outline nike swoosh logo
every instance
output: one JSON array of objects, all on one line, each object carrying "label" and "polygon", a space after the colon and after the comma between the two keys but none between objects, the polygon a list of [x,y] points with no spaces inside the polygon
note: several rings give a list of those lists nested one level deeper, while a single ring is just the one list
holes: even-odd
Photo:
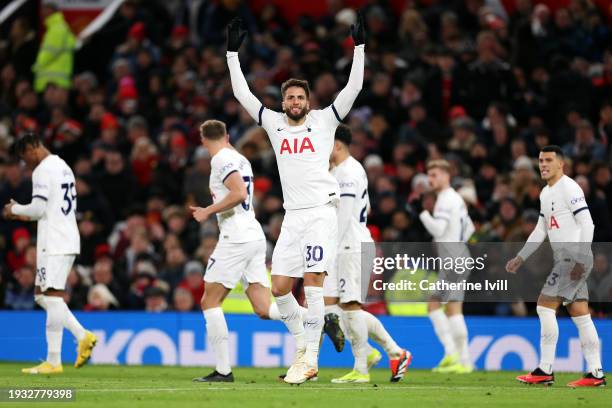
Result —
[{"label": "nike swoosh logo", "polygon": [[317,265],[319,263],[315,263],[311,265],[308,265],[307,263],[307,268],[310,268]]},{"label": "nike swoosh logo", "polygon": [[277,128],[278,133],[279,132],[285,129],[283,128]]}]

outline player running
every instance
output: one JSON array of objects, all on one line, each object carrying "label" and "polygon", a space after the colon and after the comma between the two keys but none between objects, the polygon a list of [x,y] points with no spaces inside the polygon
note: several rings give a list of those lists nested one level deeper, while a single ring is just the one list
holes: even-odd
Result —
[{"label": "player running", "polygon": [[594,387],[606,385],[606,380],[602,369],[599,338],[589,312],[587,279],[593,266],[593,258],[591,247],[594,230],[593,222],[582,189],[574,180],[564,174],[563,169],[564,164],[562,149],[557,146],[546,146],[539,153],[539,167],[542,179],[547,183],[540,195],[540,215],[538,223],[519,254],[507,263],[506,270],[515,274],[521,265],[539,246],[548,237],[553,250],[554,266],[541,291],[537,304],[537,313],[539,317],[541,328],[540,346],[541,354],[539,366],[531,373],[517,377],[518,381],[529,384],[553,385],[554,381],[553,367],[559,331],[555,313],[561,304],[565,305],[578,330],[583,354],[587,363],[587,372],[583,378],[569,383],[568,387]]},{"label": "player running", "polygon": [[3,214],[5,218],[26,221],[37,221],[37,238],[36,254],[37,264],[35,284],[35,302],[47,312],[46,325],[47,357],[45,361],[34,367],[21,369],[24,374],[58,374],[63,372],[61,357],[63,330],[65,326],[78,339],[76,368],[82,367],[89,359],[97,340],[94,334],[84,329],[69,309],[64,300],[66,281],[76,256],[80,251],[80,238],[75,215],[77,200],[74,174],[70,168],[59,156],[51,154],[43,145],[38,135],[29,132],[15,142],[15,152],[32,170],[32,202],[24,206],[12,200],[4,207]]},{"label": "player running", "polygon": [[[370,208],[367,175],[362,165],[350,155],[349,148],[352,138],[350,129],[344,125],[339,125],[336,130],[334,147],[331,155],[332,173],[339,183],[340,193],[340,200],[338,212],[338,252],[335,265],[324,283],[324,294],[326,302],[340,303],[342,319],[350,340],[355,361],[353,370],[342,377],[332,379],[332,383],[366,383],[370,381],[369,369],[381,360],[380,351],[368,346],[368,335],[383,347],[389,356],[391,372],[391,381],[396,382],[402,379],[412,358],[411,353],[399,347],[376,317],[361,308],[362,299],[361,264],[361,242],[373,242],[370,232],[366,226],[368,212]],[[373,259],[373,252],[367,256]]]},{"label": "player running", "polygon": [[[470,257],[469,250],[465,244],[474,231],[474,226],[468,214],[464,199],[450,186],[450,164],[445,160],[433,160],[427,164],[428,177],[430,186],[437,196],[432,215],[428,210],[424,210],[420,213],[419,218],[436,243],[439,257]],[[468,332],[462,311],[464,295],[462,290],[454,291],[440,291],[433,293],[428,302],[428,312],[436,334],[443,346],[445,355],[434,371],[444,373],[468,373],[474,370],[468,352]],[[459,282],[467,280],[470,271],[460,274],[453,270],[439,270],[438,280],[449,282]],[[442,305],[446,303],[446,314]]]},{"label": "player running", "polygon": [[227,323],[221,306],[225,298],[238,282],[242,281],[245,292],[257,315],[264,319],[280,320],[280,314],[276,304],[272,303],[267,271],[265,263],[266,243],[263,231],[255,216],[252,202],[253,184],[253,174],[250,162],[230,145],[225,123],[217,120],[208,120],[200,126],[201,144],[209,151],[211,158],[210,190],[214,203],[207,207],[189,207],[193,212],[193,217],[199,222],[205,222],[211,215],[216,214],[220,232],[218,244],[209,259],[205,275],[206,288],[201,303],[205,321],[208,342],[213,348],[216,358],[216,368],[210,375],[193,379],[198,382],[233,382],[234,378],[230,364]]},{"label": "player running", "polygon": [[[364,50],[365,36],[363,19],[360,14],[356,26],[351,28],[355,45],[354,56],[348,83],[330,106],[321,110],[310,110],[309,101],[310,89],[307,81],[289,78],[281,87],[283,113],[268,110],[251,92],[241,70],[237,52],[246,34],[241,31],[241,21],[237,18],[228,25],[227,58],[234,95],[246,110],[267,132],[275,153],[280,176],[286,213],[279,238],[273,254],[272,267],[272,292],[276,299],[283,321],[296,340],[296,358],[284,379],[287,383],[299,384],[317,376],[319,343],[324,318],[323,285],[324,276],[334,261],[337,243],[337,221],[338,183],[329,172],[329,158],[333,149],[335,129],[351,108],[362,87],[364,70]],[[299,312],[299,306],[291,291],[295,278],[303,278],[308,311],[304,323]]]}]

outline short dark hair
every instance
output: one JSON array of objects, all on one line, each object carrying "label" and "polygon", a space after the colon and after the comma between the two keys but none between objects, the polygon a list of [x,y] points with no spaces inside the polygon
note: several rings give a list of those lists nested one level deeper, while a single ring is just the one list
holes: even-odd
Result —
[{"label": "short dark hair", "polygon": [[224,137],[227,133],[226,126],[224,122],[217,120],[212,119],[204,122],[200,127],[200,131],[201,137],[211,140],[219,140]]},{"label": "short dark hair", "polygon": [[335,140],[339,141],[348,146],[351,144],[352,140],[352,134],[350,129],[347,125],[343,124],[341,124],[336,128],[335,135]]},{"label": "short dark hair", "polygon": [[546,153],[553,152],[560,158],[563,158],[564,156],[563,152],[560,146],[556,145],[549,145],[542,148],[541,151],[542,152]]},{"label": "short dark hair", "polygon": [[309,98],[310,94],[310,90],[308,81],[292,78],[282,83],[281,88],[281,94],[283,99],[288,88],[293,87],[300,87],[304,89],[307,98]]},{"label": "short dark hair", "polygon": [[14,153],[18,156],[22,156],[25,152],[29,146],[35,148],[43,145],[42,141],[40,137],[37,133],[33,132],[28,132],[19,137],[14,144]]}]

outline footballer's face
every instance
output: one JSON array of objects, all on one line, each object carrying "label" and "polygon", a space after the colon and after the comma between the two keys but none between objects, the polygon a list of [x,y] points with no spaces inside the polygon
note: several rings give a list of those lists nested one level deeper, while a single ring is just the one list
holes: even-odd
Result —
[{"label": "footballer's face", "polygon": [[284,112],[292,121],[299,121],[308,113],[309,107],[309,102],[304,88],[295,86],[287,88],[283,99],[282,106]]},{"label": "footballer's face", "polygon": [[450,175],[445,171],[439,168],[433,168],[428,171],[428,180],[432,190],[437,192],[442,190],[449,185]]},{"label": "footballer's face", "polygon": [[563,170],[563,162],[560,157],[559,158],[555,152],[540,152],[539,157],[539,167],[541,176],[544,181],[553,180],[560,176]]}]

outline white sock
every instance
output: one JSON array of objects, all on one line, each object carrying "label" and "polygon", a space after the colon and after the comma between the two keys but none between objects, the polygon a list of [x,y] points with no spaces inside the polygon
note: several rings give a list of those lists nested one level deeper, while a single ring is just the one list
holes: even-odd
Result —
[{"label": "white sock", "polygon": [[598,335],[590,314],[581,316],[571,317],[578,330],[582,348],[583,354],[587,363],[587,371],[597,378],[603,377],[603,373],[600,355],[600,343]]},{"label": "white sock", "polygon": [[468,341],[468,331],[463,314],[456,314],[448,318],[449,322],[453,339],[457,350],[460,356],[460,362],[465,366],[471,366],[472,364],[469,356]]},{"label": "white sock", "polygon": [[[74,336],[78,341],[83,339],[86,331],[73,314],[68,307],[64,301],[65,308],[64,312],[65,316],[63,324],[63,327],[67,328]],[[39,306],[45,310],[47,310],[46,296],[40,294],[34,296],[36,302]]]},{"label": "white sock", "polygon": [[[272,302],[269,308],[268,313],[268,318],[271,320],[282,320],[280,312],[276,303],[277,302]],[[299,306],[301,316],[303,321],[306,316],[307,310],[308,309],[301,306]]]},{"label": "white sock", "polygon": [[397,344],[386,330],[380,321],[372,314],[363,310],[361,316],[366,322],[369,337],[383,347],[388,356],[393,358],[400,357],[402,350]]},{"label": "white sock", "polygon": [[537,306],[536,310],[539,317],[541,327],[540,348],[541,354],[539,368],[548,374],[552,373],[554,360],[555,360],[556,348],[559,331],[555,310],[541,306]]},{"label": "white sock", "polygon": [[363,314],[366,313],[361,310],[351,310],[349,311],[344,311],[344,318],[347,328],[347,335],[350,339],[353,353],[355,359],[354,366],[354,370],[362,374],[367,374],[367,356],[369,351],[368,342],[368,329]]},{"label": "white sock", "polygon": [[314,286],[305,286],[304,291],[308,307],[308,311],[307,316],[304,322],[305,327],[306,353],[305,357],[307,365],[314,368],[318,368],[318,361],[319,347],[324,321],[324,312],[325,312],[323,296],[323,288]]},{"label": "white sock", "polygon": [[268,312],[268,318],[271,320],[281,320],[281,315],[278,306],[275,302],[271,302]]},{"label": "white sock", "polygon": [[54,366],[61,365],[61,354],[63,330],[64,309],[65,303],[62,298],[53,296],[46,296],[45,302],[47,307],[46,331],[47,349],[47,361]]},{"label": "white sock", "polygon": [[86,331],[68,307],[64,301],[64,317],[63,326],[69,330],[74,336],[78,341],[82,340],[85,336]]},{"label": "white sock", "polygon": [[207,338],[210,345],[212,345],[216,358],[216,371],[225,376],[231,372],[229,353],[228,337],[229,337],[228,329],[224,315],[221,307],[215,307],[203,311],[204,316],[206,323]]},{"label": "white sock", "polygon": [[46,311],[47,309],[47,305],[45,300],[45,296],[42,294],[36,294],[34,297],[35,301],[42,309]]},{"label": "white sock", "polygon": [[457,349],[453,337],[449,319],[442,308],[439,308],[429,313],[429,317],[432,323],[435,332],[439,340],[442,344],[444,348],[445,356],[453,355],[457,353]]},{"label": "white sock", "polygon": [[301,309],[295,298],[290,291],[288,294],[276,297],[276,304],[281,315],[281,319],[285,324],[291,334],[295,337],[296,343],[296,348],[299,350],[304,350],[305,346],[305,335],[304,322]]}]

